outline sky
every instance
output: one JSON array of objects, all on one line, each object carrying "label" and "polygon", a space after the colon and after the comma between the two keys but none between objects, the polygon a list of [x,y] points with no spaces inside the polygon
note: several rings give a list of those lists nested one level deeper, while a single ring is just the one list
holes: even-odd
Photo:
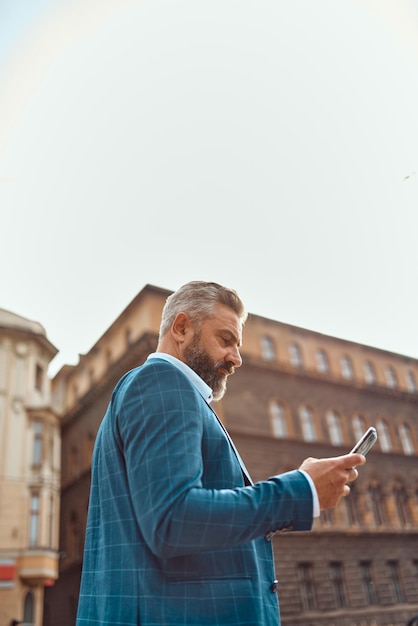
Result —
[{"label": "sky", "polygon": [[51,364],[51,376],[64,364],[76,364],[147,283],[173,291],[188,280],[213,280],[235,288],[251,313],[418,359],[418,0],[117,0],[0,0],[0,307],[41,323],[59,352]]}]

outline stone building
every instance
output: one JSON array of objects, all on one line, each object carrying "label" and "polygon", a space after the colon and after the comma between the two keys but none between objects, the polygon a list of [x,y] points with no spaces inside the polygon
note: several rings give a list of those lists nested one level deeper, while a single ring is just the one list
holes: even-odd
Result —
[{"label": "stone building", "polygon": [[44,589],[55,582],[58,575],[58,537],[60,482],[60,423],[50,404],[50,382],[47,376],[48,365],[58,351],[47,338],[44,328],[40,324],[0,308],[0,624],[9,625],[13,619],[35,626],[42,626],[43,618]]},{"label": "stone building", "polygon": [[[214,407],[233,438],[255,481],[299,466],[305,457],[335,456],[349,451],[368,426],[376,425],[379,438],[349,495],[334,511],[321,514],[310,533],[288,533],[273,538],[283,626],[403,626],[418,609],[418,360],[325,335],[251,314],[244,330],[242,354],[244,364],[229,380],[226,396]],[[73,626],[76,612],[90,481],[90,461],[96,433],[114,385],[126,371],[142,363],[156,347],[160,316],[168,291],[147,284],[77,365],[63,367],[53,380],[54,407],[62,417],[62,471],[60,549],[62,554],[58,582],[45,593],[45,626]]]}]

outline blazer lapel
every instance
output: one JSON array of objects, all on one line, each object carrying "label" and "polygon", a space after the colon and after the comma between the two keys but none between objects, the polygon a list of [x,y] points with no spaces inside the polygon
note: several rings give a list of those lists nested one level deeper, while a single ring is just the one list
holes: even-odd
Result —
[{"label": "blazer lapel", "polygon": [[253,485],[253,482],[245,465],[229,434],[222,422],[212,407],[208,405],[211,410],[215,416],[225,435],[228,440],[231,447],[240,465],[241,469],[244,479],[245,485]]}]

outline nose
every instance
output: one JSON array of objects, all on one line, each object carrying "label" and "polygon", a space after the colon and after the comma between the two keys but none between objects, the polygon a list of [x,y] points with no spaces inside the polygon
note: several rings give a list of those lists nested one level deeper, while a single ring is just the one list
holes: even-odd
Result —
[{"label": "nose", "polygon": [[238,346],[234,346],[232,350],[230,359],[236,369],[242,365],[242,359],[239,348]]}]

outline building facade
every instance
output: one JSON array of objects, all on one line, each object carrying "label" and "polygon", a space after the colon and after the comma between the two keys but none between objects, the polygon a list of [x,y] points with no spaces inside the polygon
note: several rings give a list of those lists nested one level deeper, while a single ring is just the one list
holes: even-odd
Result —
[{"label": "building facade", "polygon": [[33,626],[43,626],[44,589],[54,583],[58,575],[58,538],[60,483],[60,421],[51,406],[50,381],[47,376],[48,365],[58,351],[47,338],[42,325],[0,308],[0,623],[8,626],[14,620]]},{"label": "building facade", "polygon": [[[243,336],[243,365],[229,381],[227,394],[214,408],[229,431],[255,481],[298,467],[306,457],[336,456],[348,452],[368,426],[375,425],[380,436],[349,495],[332,511],[325,512],[315,521],[313,532],[278,535],[273,538],[283,626],[403,626],[418,609],[418,360],[343,340],[250,314]],[[81,570],[90,480],[91,455],[96,434],[114,385],[126,371],[141,364],[156,347],[161,313],[168,291],[147,285],[76,366],[65,366],[53,379],[53,406],[61,416],[62,470],[60,541],[61,558],[58,583],[46,590],[44,626],[74,626]]]}]

